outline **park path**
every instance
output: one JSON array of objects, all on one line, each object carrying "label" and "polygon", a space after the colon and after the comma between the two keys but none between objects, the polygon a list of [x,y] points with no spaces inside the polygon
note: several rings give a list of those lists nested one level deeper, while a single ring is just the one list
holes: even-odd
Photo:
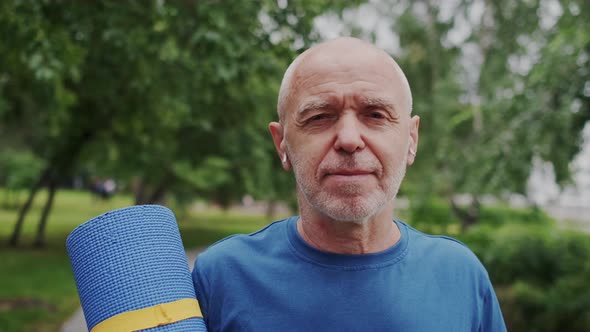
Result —
[{"label": "park path", "polygon": [[[74,314],[61,326],[60,332],[86,332],[88,331],[81,307],[80,309],[79,307]],[[188,264],[191,272],[197,255],[206,248],[198,248],[186,251],[187,259]]]}]

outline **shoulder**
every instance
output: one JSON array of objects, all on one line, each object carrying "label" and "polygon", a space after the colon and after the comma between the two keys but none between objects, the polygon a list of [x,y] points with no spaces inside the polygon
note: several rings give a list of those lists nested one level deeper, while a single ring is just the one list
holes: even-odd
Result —
[{"label": "shoulder", "polygon": [[402,223],[408,230],[408,235],[410,240],[411,252],[418,258],[435,265],[443,265],[448,268],[454,268],[458,270],[469,271],[476,274],[481,278],[488,279],[487,272],[476,255],[470,250],[466,244],[454,238],[440,235],[431,235],[419,231],[406,224]]},{"label": "shoulder", "polygon": [[240,234],[232,235],[216,242],[210,246],[199,255],[195,264],[195,268],[204,269],[212,268],[222,262],[224,266],[228,266],[228,264],[242,261],[267,251],[271,248],[278,246],[282,243],[286,243],[287,224],[291,218],[276,221],[257,231],[249,234]]}]

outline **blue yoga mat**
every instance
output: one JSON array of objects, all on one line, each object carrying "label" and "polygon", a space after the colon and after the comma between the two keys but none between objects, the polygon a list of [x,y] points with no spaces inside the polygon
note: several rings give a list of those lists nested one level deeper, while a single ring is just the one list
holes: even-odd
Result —
[{"label": "blue yoga mat", "polygon": [[[89,331],[101,322],[116,315],[130,311],[188,298],[195,299],[195,292],[177,224],[173,212],[164,207],[155,205],[142,205],[129,207],[108,212],[90,220],[74,229],[67,239],[66,244],[86,321]],[[143,331],[207,331],[202,318],[189,318],[171,324],[150,328]]]}]

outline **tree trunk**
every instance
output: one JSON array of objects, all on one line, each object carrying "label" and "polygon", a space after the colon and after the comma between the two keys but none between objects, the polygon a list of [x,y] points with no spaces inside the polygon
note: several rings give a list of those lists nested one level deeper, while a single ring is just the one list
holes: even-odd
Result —
[{"label": "tree trunk", "polygon": [[[41,187],[49,180],[56,177],[54,170],[59,170],[60,174],[69,175],[76,159],[80,153],[83,146],[92,139],[97,130],[85,131],[72,139],[68,139],[67,141],[72,143],[64,148],[61,153],[56,153],[51,159],[49,157],[48,166],[43,172],[39,179],[31,189],[28,199],[20,209],[18,218],[11,237],[8,244],[13,247],[17,246],[25,217],[29,210],[36,194]],[[51,208],[50,205],[47,214]]]},{"label": "tree trunk", "polygon": [[273,199],[272,199],[267,202],[267,204],[265,214],[266,218],[268,219],[272,219],[276,213],[277,207],[277,201]]},{"label": "tree trunk", "polygon": [[139,205],[146,204],[146,196],[147,187],[141,177],[135,177],[132,181],[132,189],[135,201],[135,205]]},{"label": "tree trunk", "polygon": [[[37,192],[50,177],[59,178],[54,174],[54,169],[63,176],[70,174],[79,155],[83,147],[95,137],[98,132],[98,128],[108,128],[105,126],[101,127],[95,123],[92,127],[67,135],[63,142],[70,143],[65,147],[48,159],[48,167],[44,170],[37,183],[31,188],[28,199],[21,208],[13,232],[9,241],[9,246],[14,247],[18,245],[24,219],[30,208]],[[103,117],[109,124],[112,120],[112,114]],[[53,197],[50,204],[45,206],[47,210],[43,212],[48,214],[51,208]],[[46,227],[44,224],[39,227]]]},{"label": "tree trunk", "polygon": [[480,215],[480,203],[477,197],[473,196],[472,200],[467,208],[462,208],[456,204],[453,198],[451,198],[451,207],[454,214],[460,219],[461,223],[461,229],[463,233],[469,228],[477,223],[479,219]]},{"label": "tree trunk", "polygon": [[165,201],[165,194],[167,190],[168,186],[168,179],[165,177],[159,184],[156,188],[152,193],[146,203],[149,204],[163,204]]},{"label": "tree trunk", "polygon": [[152,204],[163,204],[165,199],[165,194],[167,190],[168,186],[166,180],[162,180],[158,186],[151,192],[152,187],[148,185],[141,179],[138,179],[134,185],[133,189],[135,200],[135,205]]},{"label": "tree trunk", "polygon": [[45,246],[45,230],[49,213],[52,207],[56,190],[56,185],[57,181],[54,179],[50,179],[48,187],[48,197],[45,205],[39,222],[36,236],[34,246],[38,248]]},{"label": "tree trunk", "polygon": [[19,215],[15,224],[11,237],[9,241],[9,246],[13,247],[17,246],[19,241],[23,223],[26,216],[38,191],[42,186],[46,179],[50,173],[50,169],[48,167],[42,174],[38,180],[30,190],[28,198],[19,211]]},{"label": "tree trunk", "polygon": [[3,198],[2,206],[6,208],[9,208],[10,206],[9,201],[10,203],[10,189],[6,188],[4,195],[4,200]]}]

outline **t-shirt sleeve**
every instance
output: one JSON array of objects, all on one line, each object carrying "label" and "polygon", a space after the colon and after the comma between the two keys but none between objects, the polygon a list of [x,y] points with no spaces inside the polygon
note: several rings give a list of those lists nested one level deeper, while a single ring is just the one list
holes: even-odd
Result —
[{"label": "t-shirt sleeve", "polygon": [[192,272],[192,278],[195,289],[196,297],[199,303],[200,308],[203,315],[203,318],[207,326],[208,324],[208,314],[207,316],[208,308],[208,301],[206,285],[208,284],[205,277],[204,273],[203,268],[199,263],[199,259],[197,259],[195,263],[194,268]]},{"label": "t-shirt sleeve", "polygon": [[481,326],[480,327],[479,332],[505,332],[507,331],[498,300],[491,284],[488,278],[488,286],[484,295],[482,318]]}]

